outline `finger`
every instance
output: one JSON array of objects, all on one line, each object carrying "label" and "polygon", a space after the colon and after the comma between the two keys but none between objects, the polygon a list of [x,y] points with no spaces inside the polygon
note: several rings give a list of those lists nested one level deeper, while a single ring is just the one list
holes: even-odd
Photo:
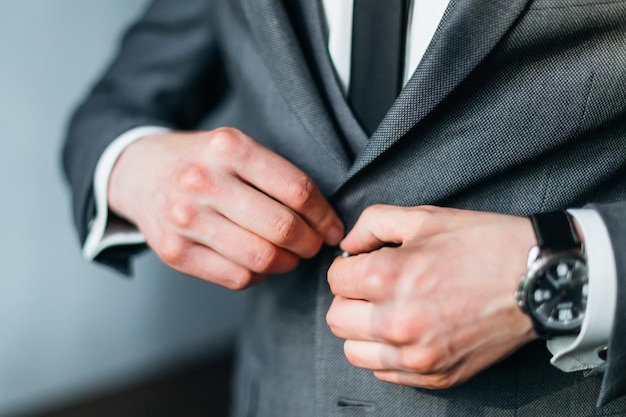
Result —
[{"label": "finger", "polygon": [[178,271],[191,276],[235,290],[240,290],[255,284],[265,277],[261,274],[257,274],[210,249],[205,246],[187,241],[180,243],[184,240],[181,238],[179,242],[173,243],[163,244],[159,247],[154,248],[157,253],[164,262],[169,266]]},{"label": "finger", "polygon": [[382,259],[383,255],[387,256],[391,253],[387,251],[374,253],[365,254],[349,257],[337,257],[331,265],[328,272],[327,277],[331,292],[335,295],[351,299],[361,299],[371,301],[377,301],[386,299],[394,289],[394,284],[390,282],[394,274],[392,261]]},{"label": "finger", "polygon": [[508,344],[495,345],[492,349],[481,349],[464,356],[456,360],[442,361],[443,366],[426,368],[422,371],[375,370],[374,375],[380,380],[396,384],[431,389],[445,389],[460,384],[497,362],[509,355],[512,351]]},{"label": "finger", "polygon": [[284,158],[257,144],[256,152],[249,157],[242,166],[236,167],[236,172],[241,178],[291,209],[305,219],[308,223],[323,239],[328,245],[337,245],[344,234],[343,224],[334,210],[321,193],[318,187],[311,178]]},{"label": "finger", "polygon": [[347,340],[344,344],[344,352],[349,362],[355,366],[376,371],[397,371],[424,374],[425,375],[447,372],[456,365],[455,361],[451,360],[442,353],[425,347],[413,345],[405,346],[394,346],[386,343],[367,341]]},{"label": "finger", "polygon": [[354,254],[369,252],[390,244],[400,245],[410,238],[422,238],[430,236],[438,231],[442,225],[436,213],[442,209],[427,206],[411,207],[405,207],[385,205],[373,205],[364,210],[355,225],[341,243],[341,248],[349,253]]},{"label": "finger", "polygon": [[227,190],[226,198],[217,198],[210,203],[216,210],[236,224],[280,247],[288,250],[303,258],[310,258],[318,252],[322,244],[322,237],[305,221],[296,213],[282,204],[246,184],[242,184],[235,179],[225,178],[224,183],[224,189]]},{"label": "finger", "polygon": [[374,371],[374,376],[379,380],[399,385],[436,390],[450,388],[465,381],[470,375],[461,374],[458,370],[454,369],[446,372],[429,374],[423,374],[410,372],[396,371]]},{"label": "finger", "polygon": [[383,205],[375,205],[367,208],[361,215],[354,226],[341,243],[341,248],[346,251],[353,254],[365,253],[379,248],[389,243],[400,244],[404,241],[404,231],[406,226],[404,208],[400,207]]},{"label": "finger", "polygon": [[399,348],[391,346],[378,342],[355,340],[346,340],[344,344],[344,353],[349,362],[356,367],[377,371],[378,370],[399,370],[398,361],[394,358],[399,355]]},{"label": "finger", "polygon": [[333,334],[339,338],[364,341],[379,341],[372,334],[371,330],[373,304],[363,300],[346,299],[341,297],[335,297],[327,313],[326,320]]},{"label": "finger", "polygon": [[237,225],[213,210],[201,211],[191,226],[177,231],[190,239],[212,249],[223,256],[254,272],[264,274],[272,274],[288,272],[296,268],[300,259],[292,253],[271,243],[255,234]]}]

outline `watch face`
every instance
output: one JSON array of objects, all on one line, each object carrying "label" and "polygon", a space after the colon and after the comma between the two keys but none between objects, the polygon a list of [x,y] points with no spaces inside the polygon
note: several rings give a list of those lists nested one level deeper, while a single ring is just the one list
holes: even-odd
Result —
[{"label": "watch face", "polygon": [[535,319],[541,322],[546,328],[566,331],[580,328],[585,314],[588,294],[588,278],[586,265],[581,258],[573,256],[566,258],[547,258],[534,272],[527,289],[527,304]]}]

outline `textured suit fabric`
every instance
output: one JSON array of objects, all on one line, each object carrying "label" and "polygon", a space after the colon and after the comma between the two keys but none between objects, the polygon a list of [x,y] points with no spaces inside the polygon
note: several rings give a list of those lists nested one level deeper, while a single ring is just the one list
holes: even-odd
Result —
[{"label": "textured suit fabric", "polygon": [[[368,139],[353,117],[342,94],[326,50],[326,33],[318,2],[265,0],[157,0],[139,23],[128,32],[119,56],[78,110],[70,126],[64,156],[65,168],[74,193],[74,212],[79,235],[83,240],[93,211],[90,179],[99,154],[119,133],[142,124],[156,124],[182,129],[205,129],[223,125],[235,126],[295,163],[316,181],[349,228],[365,207],[379,202],[406,206],[432,204],[521,215],[592,204],[607,223],[616,254],[619,279],[616,320],[604,373],[562,373],[550,365],[544,343],[533,343],[461,385],[448,390],[428,391],[378,382],[370,372],[352,367],[343,356],[342,341],[331,335],[324,318],[332,299],[325,274],[336,252],[325,247],[315,259],[304,261],[293,273],[271,278],[253,289],[249,318],[242,332],[234,414],[238,416],[565,416],[626,415],[626,297],[626,128],[626,0],[452,0],[424,58],[377,130]],[[127,270],[131,250],[104,252],[97,260]]]}]

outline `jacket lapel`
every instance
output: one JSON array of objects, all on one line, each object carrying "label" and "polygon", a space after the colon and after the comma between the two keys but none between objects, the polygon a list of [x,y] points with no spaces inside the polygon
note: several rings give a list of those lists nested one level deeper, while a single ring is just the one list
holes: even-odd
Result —
[{"label": "jacket lapel", "polygon": [[325,19],[323,13],[321,1],[317,0],[301,0],[306,28],[311,40],[311,48],[313,52],[314,63],[319,71],[321,83],[336,121],[351,150],[352,161],[364,149],[368,142],[368,137],[354,116],[343,92],[328,51],[328,35],[324,23]]},{"label": "jacket lapel", "polygon": [[[377,130],[353,163],[334,124],[328,108],[309,68],[286,11],[279,0],[239,0],[264,61],[274,76],[274,80],[290,107],[310,134],[336,163],[348,172],[346,179],[350,178],[386,151],[427,115],[466,78],[473,69],[484,59],[524,10],[529,0],[452,0],[433,39],[420,64]],[[331,110],[336,116],[342,132],[351,143],[363,142],[364,134],[347,105],[337,81],[333,68],[327,53],[318,1],[303,1],[305,24],[310,31],[315,63],[319,68],[320,74],[329,99]]]},{"label": "jacket lapel", "polygon": [[258,47],[261,55],[281,93],[291,109],[311,136],[338,165],[347,172],[351,164],[350,158],[336,129],[311,72],[285,9],[279,0],[240,0],[241,5]]},{"label": "jacket lapel", "polygon": [[457,87],[486,56],[503,36],[522,12],[529,0],[452,0],[433,39],[420,64],[362,153],[357,158],[349,173],[350,178],[387,150],[417,124]]}]

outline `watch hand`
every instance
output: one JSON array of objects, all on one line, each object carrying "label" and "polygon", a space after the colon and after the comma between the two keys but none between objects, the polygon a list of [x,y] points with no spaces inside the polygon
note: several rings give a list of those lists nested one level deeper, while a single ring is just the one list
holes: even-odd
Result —
[{"label": "watch hand", "polygon": [[572,280],[572,272],[569,267],[566,263],[560,263],[556,268],[555,272],[556,272],[557,277],[555,280],[551,272],[546,272],[545,276],[550,283],[554,288],[558,290],[564,285]]},{"label": "watch hand", "polygon": [[560,283],[558,279],[556,281],[551,275],[553,274],[547,273],[546,272],[545,276],[548,281],[552,286],[554,289],[559,290],[561,284]]},{"label": "watch hand", "polygon": [[549,318],[552,317],[552,313],[561,300],[560,297],[556,297],[550,299],[539,306],[536,310],[536,311],[540,313],[545,317]]}]

